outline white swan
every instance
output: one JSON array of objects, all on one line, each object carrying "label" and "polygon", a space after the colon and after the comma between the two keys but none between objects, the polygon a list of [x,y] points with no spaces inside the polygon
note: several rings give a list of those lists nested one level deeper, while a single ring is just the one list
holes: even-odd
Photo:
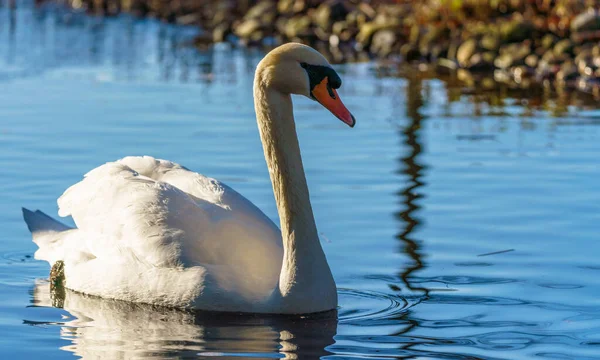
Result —
[{"label": "white swan", "polygon": [[254,100],[258,125],[280,217],[281,230],[247,199],[223,183],[191,171],[175,163],[148,157],[129,157],[103,165],[89,172],[82,181],[72,186],[58,199],[59,215],[73,217],[77,228],[71,229],[39,211],[23,210],[25,220],[38,247],[35,258],[47,261],[52,265],[61,260],[64,265],[65,287],[76,291],[101,297],[173,307],[220,311],[293,314],[327,311],[337,307],[336,286],[319,241],[311,206],[293,118],[291,94],[304,95],[317,101],[351,127],[356,121],[340,100],[335,89],[341,87],[341,80],[323,56],[308,46],[290,43],[272,50],[257,66],[254,83]]}]

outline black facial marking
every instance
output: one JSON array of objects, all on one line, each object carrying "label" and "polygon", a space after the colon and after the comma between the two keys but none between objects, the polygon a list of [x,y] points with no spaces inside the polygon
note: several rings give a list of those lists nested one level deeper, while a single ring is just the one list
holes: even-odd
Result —
[{"label": "black facial marking", "polygon": [[341,79],[337,73],[331,68],[327,66],[316,65],[312,65],[305,63],[299,64],[305,69],[309,77],[311,95],[312,97],[312,90],[326,78],[328,79],[328,91],[330,96],[335,99],[335,95],[332,89],[337,89],[341,87],[342,83]]}]

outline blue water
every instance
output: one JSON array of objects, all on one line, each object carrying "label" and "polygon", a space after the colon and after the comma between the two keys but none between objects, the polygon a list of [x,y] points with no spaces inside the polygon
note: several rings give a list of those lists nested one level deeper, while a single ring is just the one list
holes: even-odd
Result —
[{"label": "blue water", "polygon": [[502,88],[486,93],[404,71],[404,78],[376,63],[338,66],[344,82],[340,94],[357,119],[357,128],[350,129],[309,99],[294,98],[297,124],[316,219],[323,245],[339,289],[340,307],[336,314],[291,318],[191,313],[99,299],[68,292],[65,309],[52,306],[47,281],[49,265],[31,258],[36,248],[21,218],[21,205],[56,214],[56,197],[93,167],[129,155],[149,155],[174,161],[233,186],[277,221],[277,214],[254,117],[251,89],[253,70],[262,55],[259,51],[236,50],[223,45],[204,53],[185,46],[198,30],[127,18],[100,19],[49,7],[35,8],[31,1],[18,1],[15,10],[0,2],[0,358],[90,358],[113,359],[240,357],[306,359],[314,358],[523,359],[600,359],[600,178],[599,112],[582,94],[515,93]]}]

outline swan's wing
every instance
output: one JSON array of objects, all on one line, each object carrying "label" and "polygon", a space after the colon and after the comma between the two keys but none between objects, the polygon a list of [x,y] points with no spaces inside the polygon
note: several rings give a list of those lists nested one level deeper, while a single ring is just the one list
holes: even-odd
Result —
[{"label": "swan's wing", "polygon": [[272,242],[281,247],[281,239],[280,230],[265,214],[246,198],[225,184],[215,179],[193,172],[178,164],[165,160],[155,159],[148,156],[142,157],[128,157],[121,159],[118,163],[125,165],[140,174],[159,182],[163,182],[174,186],[192,197],[198,205],[207,211],[214,219],[220,216],[226,217],[234,217],[239,221],[245,222],[249,230],[254,229],[253,233],[265,241]]},{"label": "swan's wing", "polygon": [[140,174],[125,165],[116,162],[103,165],[89,172],[82,181],[72,186],[58,199],[59,215],[64,216],[71,215],[89,252],[95,257],[109,258],[133,256],[138,260],[149,265],[173,267],[178,265],[182,242],[186,231],[191,231],[188,225],[193,224],[189,218],[194,217],[199,227],[206,218],[203,210],[186,194],[172,185],[156,181]]},{"label": "swan's wing", "polygon": [[[173,292],[186,292],[178,288],[186,288],[185,282],[198,282],[184,297],[189,298],[193,293],[236,292],[249,296],[263,295],[275,286],[281,266],[282,256],[281,236],[277,228],[266,216],[244,197],[222,183],[193,172],[173,163],[148,157],[132,157],[103,165],[89,172],[82,181],[69,188],[58,200],[60,216],[72,215],[78,229],[68,231],[52,242],[66,260],[67,285],[75,290],[104,296],[150,302],[147,297],[163,292],[156,289],[177,286]],[[204,280],[208,271],[213,289],[199,289],[208,286]],[[137,291],[135,287],[142,283],[152,283],[151,287]],[[126,296],[114,295],[115,288],[128,293]],[[86,281],[85,274],[96,274],[94,281]],[[186,276],[176,272],[182,270],[195,269]]]},{"label": "swan's wing", "polygon": [[205,220],[200,227],[195,227],[196,234],[201,234],[207,241],[195,241],[188,244],[188,255],[201,256],[200,258],[194,258],[196,262],[219,264],[239,264],[251,262],[263,258],[274,264],[275,271],[279,272],[281,260],[273,259],[281,259],[283,250],[280,230],[263,212],[247,199],[225,184],[217,180],[189,170],[175,163],[150,157],[127,157],[117,162],[132,169],[137,173],[161,183],[168,184],[180,190],[189,196],[203,212],[195,214],[191,221],[196,221],[196,216],[203,216]]},{"label": "swan's wing", "polygon": [[121,160],[103,165],[86,174],[84,180],[69,188],[58,201],[61,216],[71,215],[80,230],[94,234],[93,238],[101,237],[100,244],[89,244],[93,254],[110,253],[125,248],[131,248],[140,259],[156,266],[192,265],[196,263],[229,264],[234,253],[245,249],[270,247],[281,248],[280,232],[273,222],[248,200],[223,183],[188,170],[177,164],[148,157],[128,157]]}]

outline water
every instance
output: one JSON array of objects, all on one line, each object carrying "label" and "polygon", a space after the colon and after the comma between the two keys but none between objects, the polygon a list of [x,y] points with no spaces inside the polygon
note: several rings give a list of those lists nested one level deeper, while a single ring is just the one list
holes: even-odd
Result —
[{"label": "water", "polygon": [[126,155],[148,155],[169,159],[230,184],[276,220],[276,210],[254,118],[251,91],[253,69],[262,54],[223,47],[201,53],[183,46],[197,31],[128,18],[104,20],[51,8],[36,8],[28,1],[19,1],[14,11],[0,0],[0,244],[0,358],[194,358],[225,357],[284,358],[587,359],[600,358],[600,244],[599,135],[600,113],[585,95],[514,92],[502,89],[485,93],[409,73],[404,77],[390,76],[390,69],[367,63],[337,67],[345,83],[339,93],[359,121],[351,130],[309,99],[295,98],[296,119],[313,205],[323,245],[339,289],[340,308],[337,313],[297,318],[191,313],[98,299],[67,292],[69,308],[53,307],[48,294],[48,264],[31,259],[36,248],[20,216],[21,205],[56,214],[56,198],[91,168]]}]

